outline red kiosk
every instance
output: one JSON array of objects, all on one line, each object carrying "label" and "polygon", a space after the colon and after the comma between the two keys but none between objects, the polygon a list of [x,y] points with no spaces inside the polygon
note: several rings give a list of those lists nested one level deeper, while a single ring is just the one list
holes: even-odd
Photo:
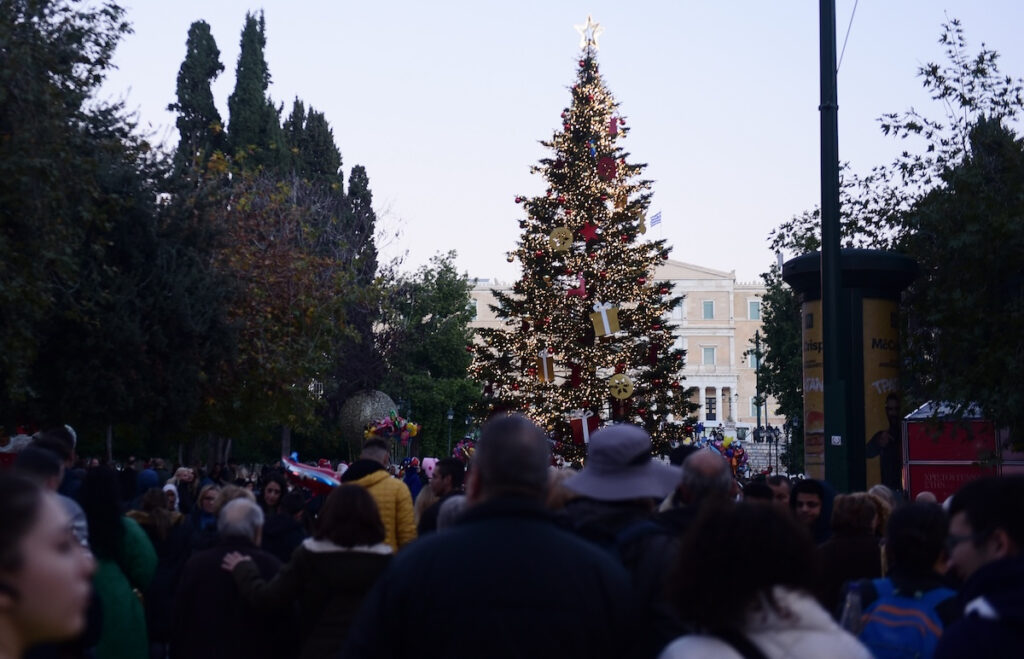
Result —
[{"label": "red kiosk", "polygon": [[957,491],[964,483],[983,476],[1024,472],[1024,452],[1014,451],[1007,430],[996,430],[994,423],[978,412],[961,420],[951,418],[951,405],[927,403],[905,417],[903,422],[904,452],[904,481],[911,498],[924,491],[932,492],[941,503]]}]

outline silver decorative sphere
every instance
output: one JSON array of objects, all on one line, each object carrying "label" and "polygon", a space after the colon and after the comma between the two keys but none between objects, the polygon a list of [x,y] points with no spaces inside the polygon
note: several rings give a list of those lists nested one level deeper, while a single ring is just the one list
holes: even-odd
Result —
[{"label": "silver decorative sphere", "polygon": [[390,415],[396,408],[394,401],[387,395],[382,392],[373,390],[364,390],[355,394],[344,403],[339,414],[339,425],[343,441],[347,442],[353,460],[359,455],[364,439],[363,435],[366,425]]}]

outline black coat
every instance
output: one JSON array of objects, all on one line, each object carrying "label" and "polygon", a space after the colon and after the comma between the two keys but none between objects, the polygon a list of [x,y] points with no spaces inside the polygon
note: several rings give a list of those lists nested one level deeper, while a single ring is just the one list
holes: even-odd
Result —
[{"label": "black coat", "polygon": [[392,558],[390,546],[382,543],[373,547],[346,549],[325,540],[316,540],[311,538],[301,544],[294,552],[291,559],[271,581],[264,580],[253,562],[243,561],[235,567],[233,575],[245,599],[258,609],[267,611],[286,610],[294,603],[298,602],[300,625],[295,639],[302,648],[301,658],[333,657],[342,648],[349,630],[363,600]]},{"label": "black coat", "polygon": [[295,656],[294,639],[294,617],[290,611],[269,614],[259,613],[243,601],[231,574],[221,568],[221,564],[225,555],[233,551],[244,553],[252,558],[264,579],[270,579],[279,571],[281,564],[276,558],[243,539],[231,538],[222,541],[213,548],[196,553],[185,564],[176,594],[174,609],[174,630],[172,638],[171,654],[174,659],[282,659]]},{"label": "black coat", "polygon": [[[632,630],[629,576],[609,555],[557,527],[539,503],[521,498],[489,500],[470,508],[453,528],[420,539],[398,553],[368,598],[351,631],[343,656],[352,658],[373,657],[457,658],[470,657],[506,658],[585,657],[589,659],[623,657]],[[408,632],[395,632],[396,620],[408,627]]]},{"label": "black coat", "polygon": [[935,659],[946,659],[960,657],[979,659],[1020,656],[1024,643],[1024,555],[1001,560],[982,566],[965,582],[960,601],[964,607],[963,617],[945,630],[936,650]]}]

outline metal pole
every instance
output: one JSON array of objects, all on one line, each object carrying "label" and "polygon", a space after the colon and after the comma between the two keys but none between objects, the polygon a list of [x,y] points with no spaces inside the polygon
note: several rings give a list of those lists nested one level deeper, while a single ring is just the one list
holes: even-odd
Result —
[{"label": "metal pole", "polygon": [[755,391],[756,413],[756,432],[759,439],[763,439],[761,431],[761,395],[759,383],[759,375],[761,364],[760,337],[758,331],[755,331],[755,357],[756,361],[755,366]]},{"label": "metal pole", "polygon": [[821,115],[821,271],[826,470],[826,479],[838,490],[844,492],[850,487],[846,452],[849,439],[846,427],[845,402],[845,380],[842,371],[843,330],[849,325],[841,319],[841,274],[838,127],[838,108],[836,59],[835,0],[820,0],[820,83],[821,103],[819,108]]}]

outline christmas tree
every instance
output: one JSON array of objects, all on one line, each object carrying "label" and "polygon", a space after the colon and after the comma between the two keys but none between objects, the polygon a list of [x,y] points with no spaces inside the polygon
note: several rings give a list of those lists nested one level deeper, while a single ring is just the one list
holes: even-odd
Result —
[{"label": "christmas tree", "polygon": [[505,327],[478,330],[483,343],[474,347],[473,375],[484,385],[484,415],[503,410],[524,412],[546,429],[555,443],[555,452],[570,460],[583,456],[589,435],[604,422],[631,422],[645,427],[655,440],[655,452],[667,451],[670,441],[683,439],[694,405],[681,381],[685,352],[675,347],[667,313],[682,301],[667,281],[652,281],[654,269],[670,253],[665,241],[646,239],[651,182],[641,178],[645,165],[630,163],[621,145],[629,130],[599,73],[596,52],[600,27],[589,19],[580,27],[582,52],[571,105],[562,112],[562,129],[544,144],[552,153],[531,170],[542,175],[548,185],[545,195],[515,198],[525,208],[520,241],[508,260],[520,259],[523,273],[510,292],[494,291],[498,303],[493,309]]}]

